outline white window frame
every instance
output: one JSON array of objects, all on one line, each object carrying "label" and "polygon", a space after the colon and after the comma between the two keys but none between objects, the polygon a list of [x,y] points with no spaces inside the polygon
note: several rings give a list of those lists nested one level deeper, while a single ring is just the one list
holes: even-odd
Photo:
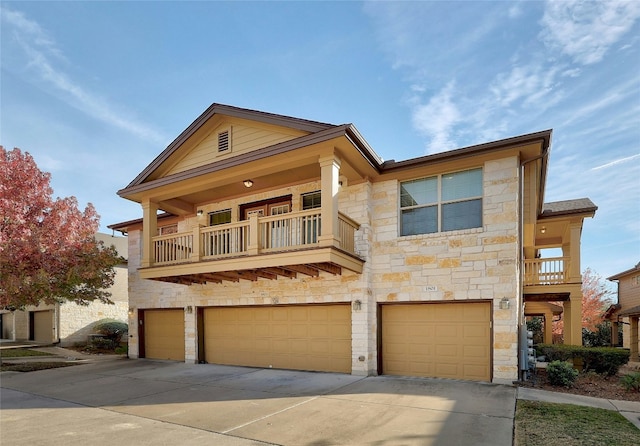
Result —
[{"label": "white window frame", "polygon": [[[441,174],[401,181],[398,184],[398,233],[400,237],[407,237],[417,235],[423,235],[443,233],[471,229],[482,228],[484,223],[484,170],[480,167],[478,168],[467,169],[449,172]],[[451,200],[442,200],[442,179],[448,175],[464,172],[474,171],[478,169],[481,173],[481,185],[482,194],[478,196],[472,196]],[[481,205],[480,216],[480,224],[476,227],[448,230],[443,230],[443,206],[449,204],[474,201],[479,199]],[[421,232],[414,234],[403,234],[402,222],[403,220],[403,211],[431,207],[436,207],[437,213],[436,217],[437,221],[437,230],[432,232]],[[402,193],[402,185],[409,182],[430,179],[436,179],[437,197],[436,201],[428,203],[402,207],[401,201]]]}]

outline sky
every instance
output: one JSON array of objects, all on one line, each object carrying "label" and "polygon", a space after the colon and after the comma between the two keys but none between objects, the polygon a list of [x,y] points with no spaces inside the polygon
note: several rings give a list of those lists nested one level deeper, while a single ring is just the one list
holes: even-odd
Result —
[{"label": "sky", "polygon": [[582,235],[582,266],[605,278],[633,267],[640,259],[640,1],[477,1],[369,2],[224,2],[212,1],[62,2],[0,1],[0,142],[7,150],[16,147],[31,154],[42,171],[51,172],[55,197],[76,196],[82,208],[91,201],[101,216],[101,231],[110,232],[106,225],[142,217],[141,205],[117,197],[116,191],[126,186],[176,137],[213,102],[335,124],[353,123],[383,160],[401,160],[553,128],[553,136],[545,196],[546,202],[588,197],[599,207],[594,219],[586,219]]}]

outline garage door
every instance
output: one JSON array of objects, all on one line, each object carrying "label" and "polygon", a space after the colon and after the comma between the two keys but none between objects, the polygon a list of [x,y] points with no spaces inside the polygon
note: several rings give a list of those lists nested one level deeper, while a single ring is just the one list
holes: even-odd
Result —
[{"label": "garage door", "polygon": [[491,381],[491,305],[487,302],[479,303],[442,303],[383,305],[381,310],[382,318],[382,369],[383,374],[449,378],[482,381]]},{"label": "garage door", "polygon": [[46,311],[37,311],[32,313],[33,329],[33,334],[32,339],[37,342],[49,343],[53,341],[53,310],[48,310]]},{"label": "garage door", "polygon": [[184,313],[182,309],[179,310],[144,310],[144,349],[146,358],[157,359],[167,359],[171,360],[184,361],[185,357]]},{"label": "garage door", "polygon": [[206,308],[203,313],[205,361],[210,363],[262,367],[351,373],[351,316],[350,305],[305,305],[303,306],[279,306]]}]

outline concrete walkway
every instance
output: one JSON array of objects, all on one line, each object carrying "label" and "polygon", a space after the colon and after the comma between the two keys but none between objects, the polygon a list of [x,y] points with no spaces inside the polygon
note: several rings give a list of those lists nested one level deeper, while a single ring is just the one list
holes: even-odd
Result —
[{"label": "concrete walkway", "polygon": [[640,403],[593,398],[528,388],[446,380],[390,377],[362,377],[340,374],[303,372],[211,365],[200,365],[148,360],[128,360],[122,357],[86,355],[56,347],[38,348],[68,360],[80,360],[84,365],[28,373],[0,372],[0,444],[25,445],[83,445],[89,442],[95,445],[119,443],[136,444],[297,445],[321,446],[326,445],[511,445],[516,399],[584,405],[618,411],[640,429]]},{"label": "concrete walkway", "polygon": [[322,446],[327,445],[512,445],[516,389],[509,386],[431,379],[410,379],[390,377],[363,377],[341,374],[304,372],[211,365],[201,365],[145,360],[110,359],[76,366],[29,373],[3,372],[0,377],[0,444],[25,445],[177,444],[256,445],[261,444]]}]

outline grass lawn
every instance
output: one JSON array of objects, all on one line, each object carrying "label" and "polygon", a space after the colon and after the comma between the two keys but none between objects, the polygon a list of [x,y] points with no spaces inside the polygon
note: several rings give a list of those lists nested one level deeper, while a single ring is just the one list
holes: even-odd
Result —
[{"label": "grass lawn", "polygon": [[4,349],[0,351],[0,358],[14,358],[18,357],[39,356],[53,356],[52,354],[38,351],[32,349],[24,348],[17,348],[13,349]]},{"label": "grass lawn", "polygon": [[8,363],[0,364],[0,371],[30,372],[35,371],[56,368],[72,366],[76,365],[80,365],[80,363],[67,362],[57,361],[51,361],[49,362],[34,362],[12,363]]},{"label": "grass lawn", "polygon": [[515,446],[551,446],[555,445],[570,446],[586,445],[601,446],[607,445],[626,446],[635,446],[640,445],[640,431],[618,412],[602,409],[572,405],[519,400],[516,407],[515,428]]}]

